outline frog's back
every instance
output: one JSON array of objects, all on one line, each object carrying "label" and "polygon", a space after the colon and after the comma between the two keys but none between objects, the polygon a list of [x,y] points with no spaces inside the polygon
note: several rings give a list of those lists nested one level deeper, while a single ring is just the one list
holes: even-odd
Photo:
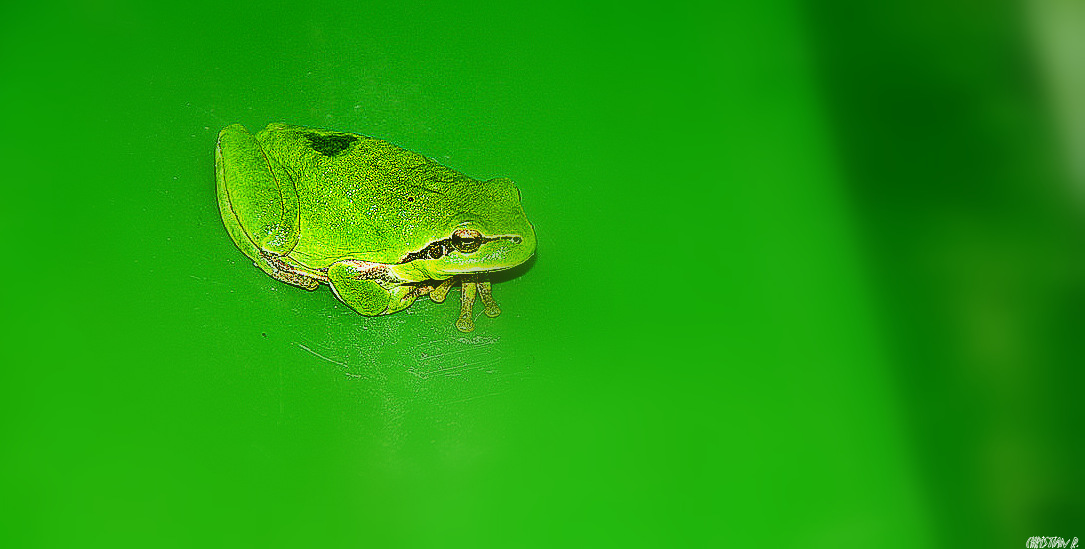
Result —
[{"label": "frog's back", "polygon": [[297,189],[300,213],[300,237],[291,257],[311,268],[325,267],[337,259],[350,258],[383,263],[394,263],[401,258],[403,250],[419,249],[428,243],[428,236],[440,231],[447,222],[439,212],[455,212],[453,200],[478,182],[417,153],[403,149],[380,139],[353,134],[278,124],[272,124],[256,135],[277,177],[288,177]]}]

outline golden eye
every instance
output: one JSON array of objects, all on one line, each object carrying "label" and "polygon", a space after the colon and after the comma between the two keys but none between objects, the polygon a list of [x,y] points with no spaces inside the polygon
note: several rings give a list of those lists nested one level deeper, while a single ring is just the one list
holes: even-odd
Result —
[{"label": "golden eye", "polygon": [[454,248],[463,253],[471,253],[477,251],[481,244],[481,238],[477,237],[462,237],[458,234],[454,234],[451,240],[451,242]]}]

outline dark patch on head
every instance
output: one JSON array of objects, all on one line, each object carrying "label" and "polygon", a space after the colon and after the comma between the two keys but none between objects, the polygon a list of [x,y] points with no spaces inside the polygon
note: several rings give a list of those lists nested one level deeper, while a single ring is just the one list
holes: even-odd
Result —
[{"label": "dark patch on head", "polygon": [[354,142],[358,140],[358,137],[347,134],[321,134],[309,132],[304,134],[305,138],[309,141],[311,148],[323,155],[329,157],[333,157],[342,153],[350,147]]},{"label": "dark patch on head", "polygon": [[407,202],[412,202],[414,201],[413,197],[407,197]]}]

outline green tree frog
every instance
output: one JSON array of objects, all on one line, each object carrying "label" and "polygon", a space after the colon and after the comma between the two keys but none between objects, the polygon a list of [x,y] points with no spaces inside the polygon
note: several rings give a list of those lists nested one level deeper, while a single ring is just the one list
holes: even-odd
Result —
[{"label": "green tree frog", "polygon": [[461,311],[455,326],[464,333],[474,329],[472,309],[477,292],[490,318],[501,314],[484,274],[514,267],[530,259],[536,248],[536,235],[521,206],[520,192],[510,179],[475,180],[423,156],[374,137],[273,123],[254,136],[237,123],[219,132],[215,161],[218,203],[226,229],[236,246],[270,277],[311,291],[327,283],[336,297],[362,315],[372,316],[395,313],[411,305],[419,297],[428,294],[433,301],[442,302],[456,280],[462,285]]}]

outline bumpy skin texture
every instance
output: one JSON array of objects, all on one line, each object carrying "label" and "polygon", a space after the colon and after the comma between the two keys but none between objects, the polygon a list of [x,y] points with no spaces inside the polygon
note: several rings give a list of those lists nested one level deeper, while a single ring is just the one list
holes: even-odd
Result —
[{"label": "bumpy skin texture", "polygon": [[443,281],[458,275],[466,277],[513,267],[529,259],[535,250],[535,234],[520,205],[519,192],[509,179],[475,180],[424,157],[376,138],[273,123],[255,136],[236,123],[221,130],[216,151],[216,174],[218,198],[223,221],[233,241],[258,267],[279,280],[309,289],[328,282],[340,299],[364,315],[386,314],[403,309]]}]

